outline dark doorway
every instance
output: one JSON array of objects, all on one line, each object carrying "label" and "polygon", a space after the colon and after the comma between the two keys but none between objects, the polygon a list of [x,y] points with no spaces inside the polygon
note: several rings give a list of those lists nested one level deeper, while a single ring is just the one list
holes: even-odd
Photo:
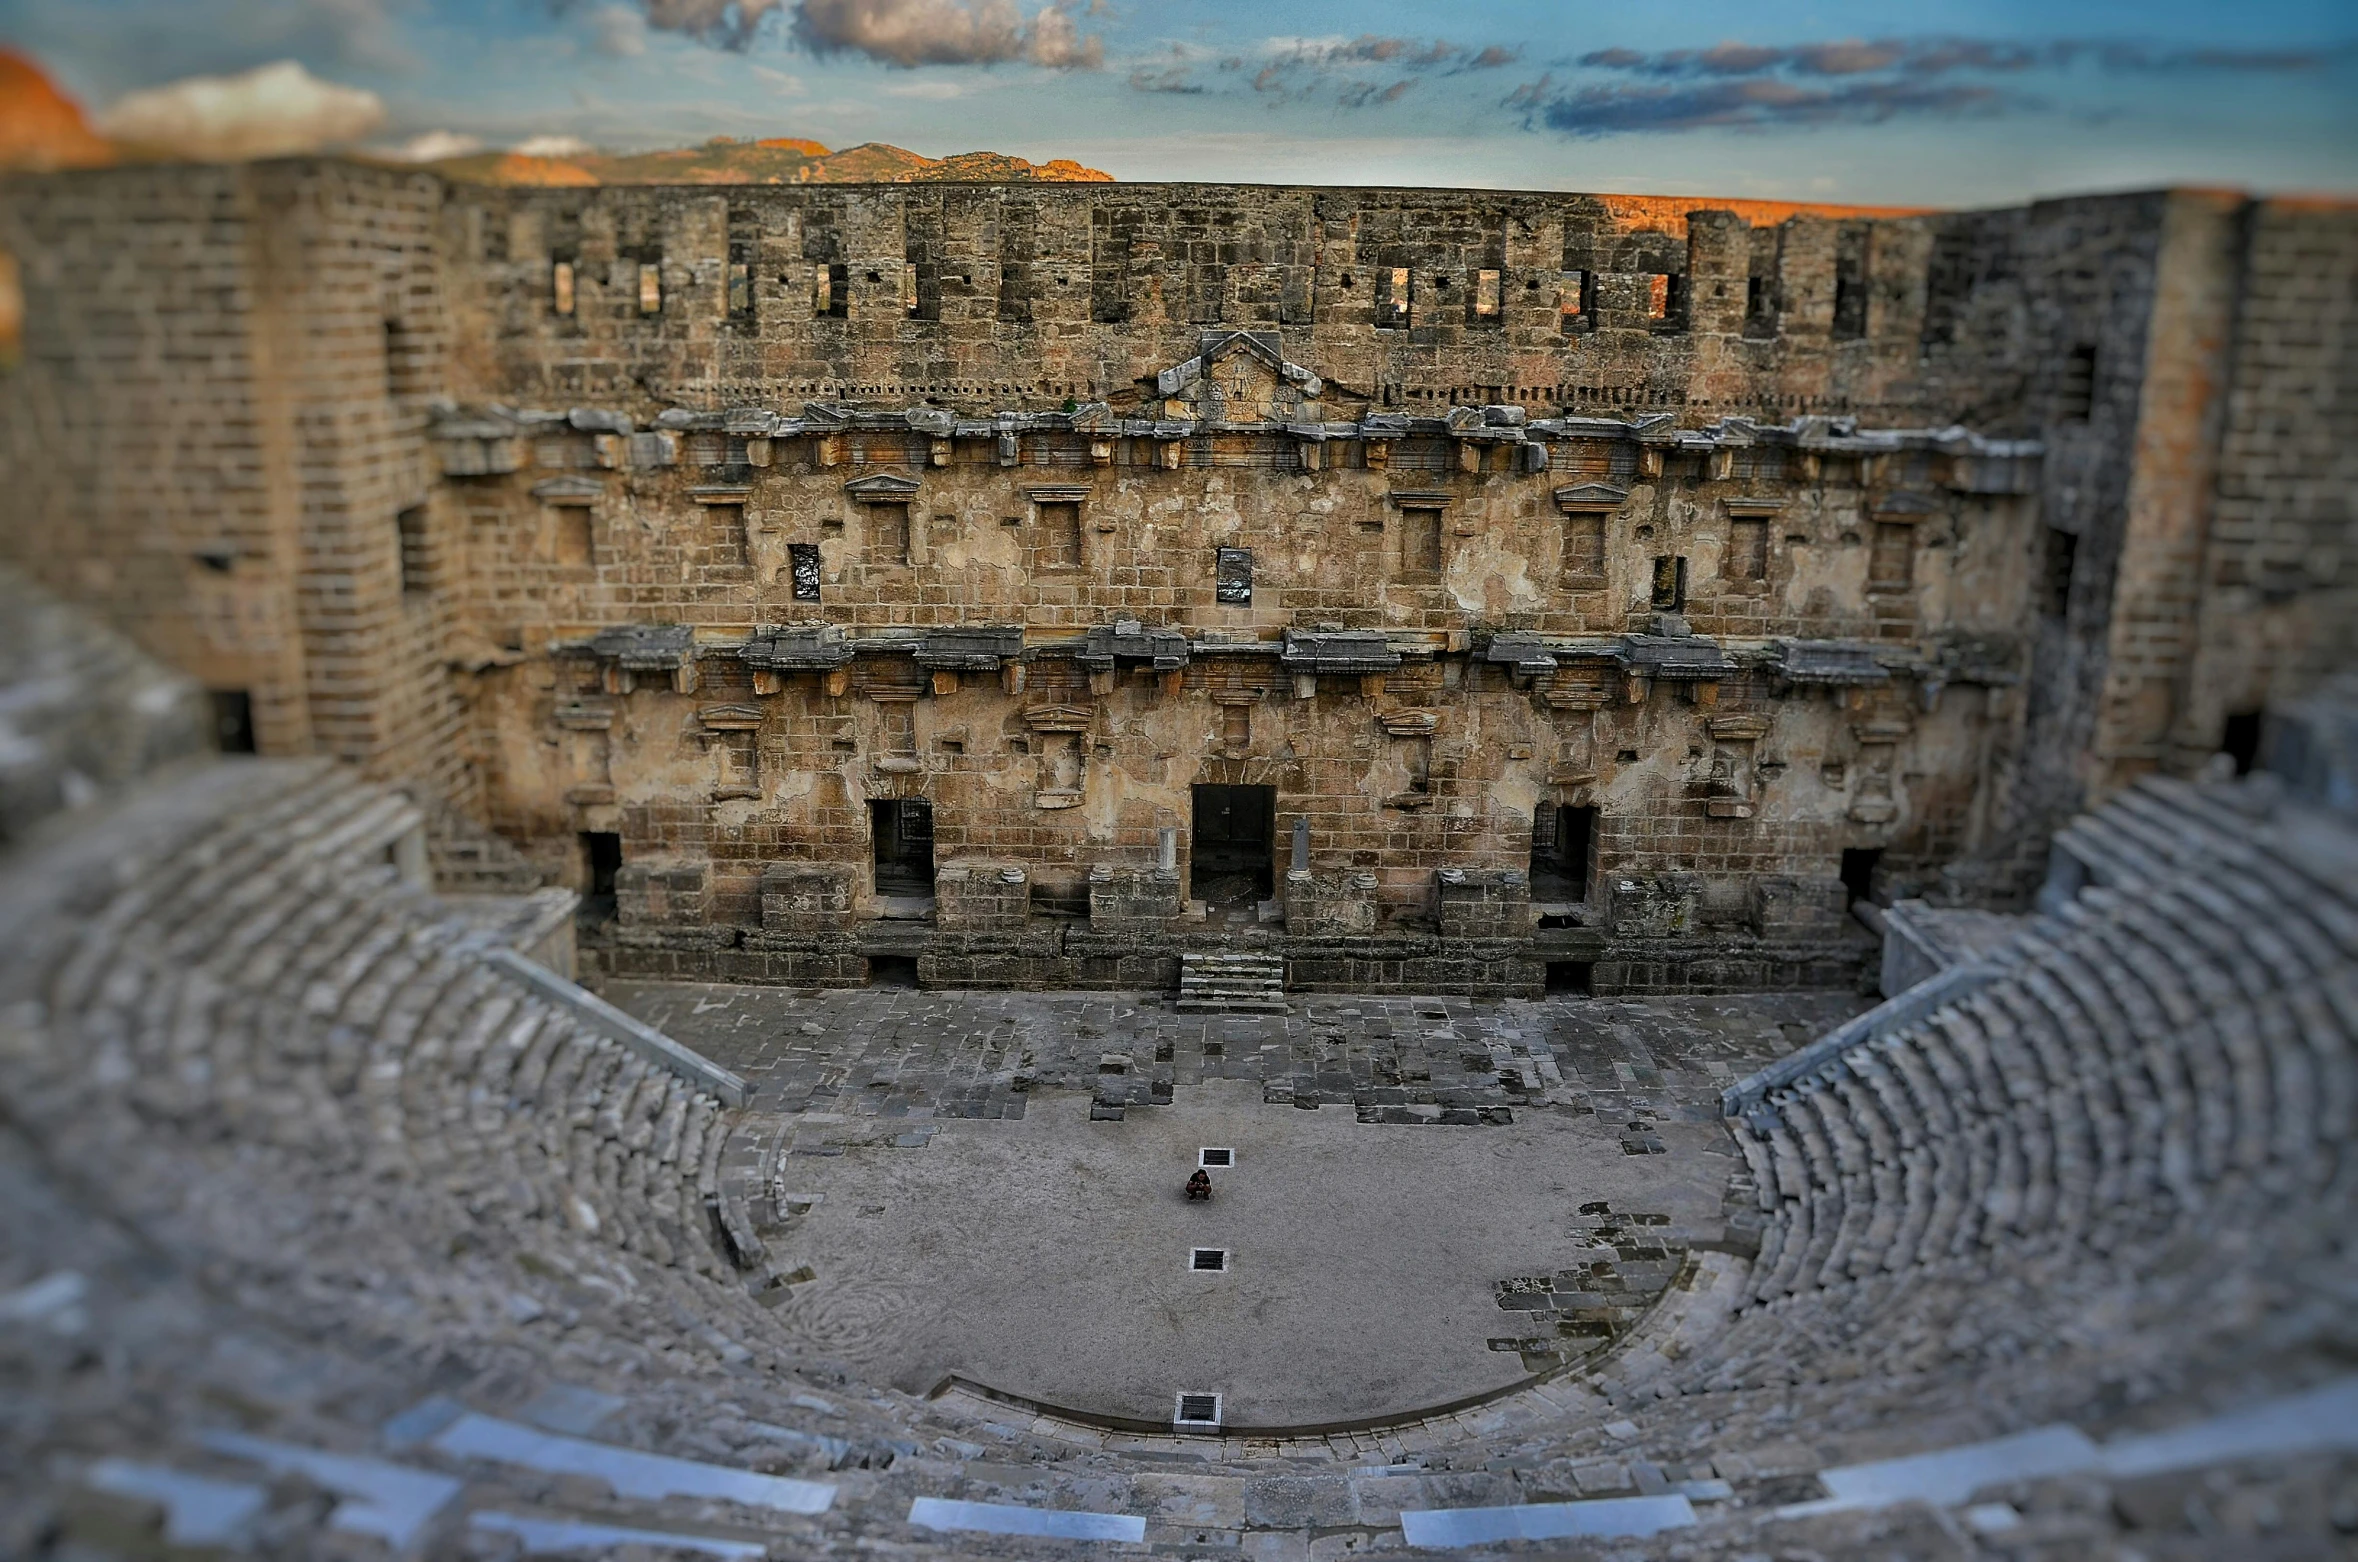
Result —
[{"label": "dark doorway", "polygon": [[252,704],[249,692],[244,690],[215,690],[210,692],[216,746],[223,754],[252,754],[257,752],[252,716]]},{"label": "dark doorway", "polygon": [[619,834],[614,832],[583,832],[579,837],[583,859],[585,891],[581,911],[595,919],[602,920],[614,916],[616,908],[616,877],[623,860]]},{"label": "dark doorway", "polygon": [[866,960],[866,981],[868,986],[877,987],[914,989],[920,986],[916,958],[912,956],[869,956]]},{"label": "dark doorway", "polygon": [[2263,714],[2260,710],[2230,713],[2224,720],[2220,750],[2232,759],[2236,776],[2251,774],[2257,762],[2261,746]]},{"label": "dark doorway", "polygon": [[1872,900],[1875,874],[1882,854],[1882,848],[1848,848],[1841,853],[1840,878],[1846,890],[1846,904],[1850,906]]},{"label": "dark doorway", "polygon": [[1532,899],[1543,902],[1579,902],[1587,899],[1592,848],[1598,811],[1594,807],[1542,804],[1535,813],[1530,871]]},{"label": "dark doorway", "polygon": [[915,799],[888,799],[869,802],[877,895],[901,897],[930,897],[934,895],[933,828],[932,808],[929,802]]},{"label": "dark doorway", "polygon": [[1550,961],[1545,963],[1545,990],[1551,994],[1588,996],[1593,994],[1593,963],[1585,961]]},{"label": "dark doorway", "polygon": [[1216,908],[1249,907],[1273,896],[1273,877],[1275,789],[1267,786],[1196,785],[1192,788],[1193,826],[1190,869],[1193,896]]}]

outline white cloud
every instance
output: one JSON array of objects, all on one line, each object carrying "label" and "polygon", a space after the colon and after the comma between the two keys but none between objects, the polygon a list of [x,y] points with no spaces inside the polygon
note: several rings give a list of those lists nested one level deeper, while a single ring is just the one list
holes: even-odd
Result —
[{"label": "white cloud", "polygon": [[1053,69],[1097,69],[1103,65],[1103,40],[1082,33],[1063,7],[1071,0],[1053,0],[1027,20],[1012,0],[795,0],[792,33],[799,45],[821,56],[851,51],[899,68],[1025,61]]},{"label": "white cloud", "polygon": [[576,136],[561,134],[543,134],[528,138],[516,144],[511,150],[526,157],[561,158],[576,156],[595,150],[591,144]]},{"label": "white cloud", "polygon": [[200,160],[228,161],[311,152],[355,141],[380,127],[387,113],[376,93],[319,80],[295,60],[283,60],[236,75],[192,77],[124,95],[97,118],[98,127],[110,137]]},{"label": "white cloud", "polygon": [[482,150],[484,143],[479,137],[438,129],[419,133],[389,150],[388,155],[397,160],[423,163],[467,155]]},{"label": "white cloud", "polygon": [[749,65],[749,72],[780,94],[799,95],[805,91],[805,83],[802,78],[787,72],[760,65]]},{"label": "white cloud", "polygon": [[881,90],[887,95],[903,98],[942,101],[958,98],[964,94],[964,88],[957,82],[928,80],[885,85]]},{"label": "white cloud", "polygon": [[647,49],[647,26],[644,16],[633,7],[622,4],[609,4],[598,9],[591,17],[594,47],[602,54],[617,58],[629,58],[644,55]]}]

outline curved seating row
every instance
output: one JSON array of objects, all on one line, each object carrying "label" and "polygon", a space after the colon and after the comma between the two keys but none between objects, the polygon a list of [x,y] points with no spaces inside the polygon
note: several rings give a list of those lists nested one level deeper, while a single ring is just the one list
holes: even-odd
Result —
[{"label": "curved seating row", "polygon": [[414,822],[414,808],[398,795],[321,768],[306,768],[233,819],[200,833],[92,914],[48,986],[49,1023],[79,1038],[94,1082],[119,1087],[138,1112],[184,1123],[211,1118],[234,1137],[303,1152],[320,1176],[403,1177],[455,1195],[476,1218],[552,1220],[662,1264],[724,1276],[704,1202],[715,1185],[724,1125],[717,1098],[650,1064],[493,970],[480,937],[438,917],[433,902],[375,859],[389,827]]},{"label": "curved seating row", "polygon": [[2071,852],[2102,855],[2080,890],[1988,957],[1994,978],[1929,1015],[1823,1061],[1732,1123],[1766,1221],[1746,1297],[1751,1305],[1697,1376],[1720,1383],[1805,1371],[1812,1338],[1841,1343],[1847,1373],[1941,1333],[1956,1317],[1961,1287],[2072,1291],[2142,1276],[2190,1232],[2222,1229],[2298,1249],[2351,1205],[2358,1164],[2348,1154],[2358,1102],[2358,832],[2255,790],[2145,781],[2066,832]]}]

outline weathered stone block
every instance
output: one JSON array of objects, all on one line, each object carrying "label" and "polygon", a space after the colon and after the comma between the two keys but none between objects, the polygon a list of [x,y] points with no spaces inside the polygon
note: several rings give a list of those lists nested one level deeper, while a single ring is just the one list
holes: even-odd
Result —
[{"label": "weathered stone block", "polygon": [[1011,863],[965,860],[944,865],[936,874],[936,924],[945,930],[1006,932],[1021,930],[1028,921],[1030,909],[1030,883],[1026,869]]},{"label": "weathered stone block", "polygon": [[760,878],[760,911],[763,931],[773,934],[821,931],[847,927],[853,918],[854,872],[847,864],[781,862],[765,865]]},{"label": "weathered stone block", "polygon": [[1791,939],[1828,937],[1840,931],[1847,914],[1847,889],[1838,877],[1766,876],[1755,880],[1750,889],[1750,915],[1754,931],[1764,938]]},{"label": "weathered stone block", "polygon": [[1524,937],[1532,927],[1529,877],[1519,869],[1448,869],[1436,872],[1436,905],[1440,935],[1445,939],[1487,939]]},{"label": "weathered stone block", "polygon": [[1703,890],[1701,876],[1687,873],[1669,873],[1649,876],[1615,875],[1607,883],[1607,926],[1616,937],[1665,937],[1688,933],[1697,926],[1697,907]]},{"label": "weathered stone block", "polygon": [[625,927],[701,927],[709,921],[712,909],[712,864],[705,858],[659,858],[627,864],[617,870],[615,881],[618,920]]},{"label": "weathered stone block", "polygon": [[1183,914],[1183,904],[1178,870],[1100,865],[1090,870],[1088,881],[1090,927],[1095,930],[1142,929],[1163,925]]},{"label": "weathered stone block", "polygon": [[1371,936],[1379,926],[1378,878],[1372,873],[1346,871],[1323,874],[1288,872],[1282,894],[1287,932],[1300,936]]}]

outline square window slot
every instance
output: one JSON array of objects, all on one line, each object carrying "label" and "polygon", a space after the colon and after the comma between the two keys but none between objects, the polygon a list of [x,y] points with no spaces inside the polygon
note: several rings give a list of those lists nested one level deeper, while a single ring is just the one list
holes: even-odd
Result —
[{"label": "square window slot", "polygon": [[1199,1160],[1198,1164],[1200,1168],[1227,1168],[1234,1166],[1234,1152],[1231,1148],[1219,1147],[1206,1147],[1199,1150]]},{"label": "square window slot", "polygon": [[1196,1272],[1217,1273],[1226,1272],[1228,1265],[1228,1250],[1219,1248],[1193,1248],[1191,1252],[1190,1269]]},{"label": "square window slot", "polygon": [[1176,1397],[1174,1425],[1184,1427],[1218,1427],[1221,1423],[1221,1396],[1217,1394],[1180,1392]]}]

